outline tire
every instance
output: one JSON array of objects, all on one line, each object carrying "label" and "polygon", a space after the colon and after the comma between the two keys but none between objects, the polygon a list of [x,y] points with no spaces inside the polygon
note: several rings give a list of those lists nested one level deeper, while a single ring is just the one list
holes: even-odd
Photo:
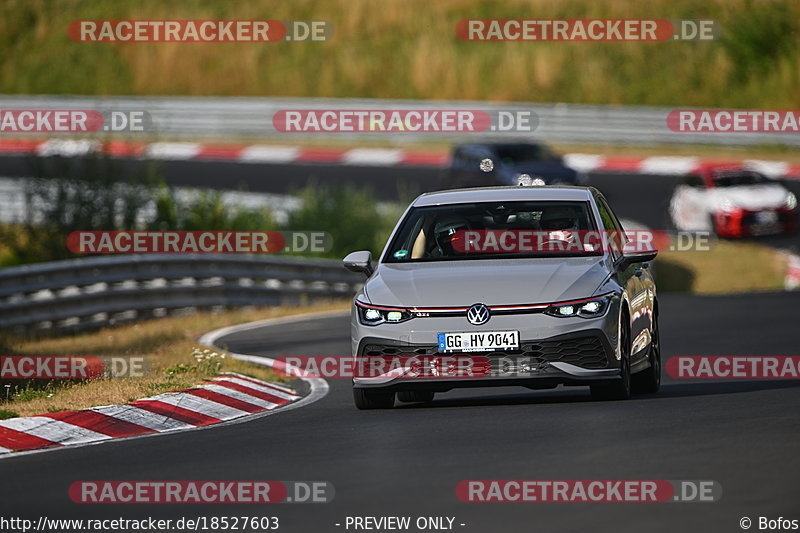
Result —
[{"label": "tire", "polygon": [[620,348],[621,346],[620,371],[621,379],[612,382],[599,384],[590,386],[592,397],[597,400],[625,400],[630,398],[631,394],[631,378],[629,362],[630,350],[630,334],[626,316],[624,314],[620,316]]},{"label": "tire", "polygon": [[393,407],[395,398],[395,393],[364,389],[354,388],[353,393],[355,406],[360,410],[379,409],[388,409]]},{"label": "tire", "polygon": [[654,318],[653,330],[649,356],[650,362],[650,367],[632,376],[633,391],[637,393],[653,394],[659,391],[661,382],[661,371],[660,334],[658,324],[657,313]]},{"label": "tire", "polygon": [[435,395],[434,391],[404,391],[397,393],[397,399],[401,402],[407,403],[414,402],[429,402],[433,400]]}]

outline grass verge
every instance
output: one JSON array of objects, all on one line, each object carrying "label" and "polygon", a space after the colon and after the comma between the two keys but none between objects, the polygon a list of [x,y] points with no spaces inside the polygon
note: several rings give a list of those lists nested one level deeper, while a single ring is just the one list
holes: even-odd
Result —
[{"label": "grass verge", "polygon": [[[800,4],[791,0],[754,1],[750,0],[652,0],[648,2],[553,0],[385,0],[347,0],[276,2],[257,0],[245,2],[140,0],[136,2],[58,2],[7,0],[0,4],[0,44],[6,52],[0,59],[0,94],[91,94],[248,96],[424,98],[511,101],[574,102],[606,104],[703,106],[778,109],[796,109],[800,99],[797,64]],[[456,23],[471,18],[520,19],[631,18],[714,19],[723,30],[719,39],[703,42],[467,42],[456,37]],[[84,19],[192,20],[211,19],[244,20],[328,20],[334,34],[328,42],[226,43],[83,43],[70,41],[66,29],[72,21]]]},{"label": "grass verge", "polygon": [[1,337],[0,343],[3,353],[10,355],[42,355],[59,356],[68,355],[99,356],[146,356],[151,366],[145,377],[133,378],[98,379],[84,382],[51,382],[47,384],[19,383],[2,392],[3,398],[0,404],[0,419],[87,408],[95,406],[126,403],[137,399],[172,390],[190,387],[219,372],[231,371],[246,374],[259,379],[278,381],[284,380],[269,368],[218,356],[212,359],[209,352],[202,358],[195,358],[198,336],[214,329],[255,320],[282,317],[314,312],[347,309],[348,304],[341,302],[329,302],[300,307],[261,308],[253,310],[237,310],[218,314],[204,313],[182,317],[173,317],[102,329],[97,331],[66,336],[45,338]]},{"label": "grass verge", "polygon": [[656,281],[660,292],[689,292],[699,294],[721,294],[777,290],[783,290],[784,277],[787,269],[787,257],[773,248],[750,242],[737,242],[720,240],[711,252],[661,252],[655,262]]}]

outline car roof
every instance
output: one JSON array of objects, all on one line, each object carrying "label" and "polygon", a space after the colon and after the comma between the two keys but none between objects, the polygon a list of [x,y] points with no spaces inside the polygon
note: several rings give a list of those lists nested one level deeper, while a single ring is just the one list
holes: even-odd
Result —
[{"label": "car roof", "polygon": [[478,202],[511,201],[589,201],[596,190],[592,187],[562,186],[502,186],[500,187],[488,187],[456,189],[426,193],[418,197],[411,205],[415,207]]}]

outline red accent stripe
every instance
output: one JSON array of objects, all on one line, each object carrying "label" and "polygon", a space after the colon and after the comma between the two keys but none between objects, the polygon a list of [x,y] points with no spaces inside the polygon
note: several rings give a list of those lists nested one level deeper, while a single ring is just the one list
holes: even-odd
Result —
[{"label": "red accent stripe", "polygon": [[329,148],[303,148],[301,149],[297,158],[298,161],[329,162],[340,162],[343,158],[344,154],[350,150],[338,148],[333,149]]},{"label": "red accent stripe", "polygon": [[235,390],[278,405],[281,405],[288,402],[289,400],[277,397],[265,392],[258,390],[239,384],[221,380],[209,381],[207,383],[221,386]]},{"label": "red accent stripe", "polygon": [[240,410],[251,413],[258,412],[265,410],[264,408],[259,406],[224,395],[207,389],[197,388],[193,389],[188,389],[184,392],[196,396]]},{"label": "red accent stripe", "polygon": [[143,400],[131,403],[133,406],[182,422],[197,426],[203,426],[217,423],[223,420],[193,411],[155,400]]},{"label": "red accent stripe", "polygon": [[539,304],[537,305],[533,305],[499,306],[487,306],[490,310],[494,311],[513,310],[530,310],[543,309],[549,306],[545,304]]},{"label": "red accent stripe", "polygon": [[412,308],[412,312],[443,312],[441,313],[450,312],[466,312],[470,308],[465,307],[461,308]]},{"label": "red accent stripe", "polygon": [[50,446],[62,446],[61,444],[44,439],[25,433],[0,426],[0,446],[13,450],[27,450],[40,448]]},{"label": "red accent stripe", "polygon": [[785,177],[790,178],[800,178],[800,165],[790,165],[787,169]]},{"label": "red accent stripe", "polygon": [[[609,294],[604,294],[583,299],[554,302],[550,303],[530,304],[501,305],[493,306],[486,306],[490,310],[527,309],[542,309],[554,305],[561,305],[589,301],[601,298]],[[470,308],[425,308],[419,307],[407,308],[401,308],[383,307],[366,304],[359,302],[354,302],[359,306],[366,308],[371,308],[389,310],[401,310],[413,312],[459,312],[463,311],[465,312]]]},{"label": "red accent stripe", "polygon": [[113,437],[122,437],[150,433],[155,433],[156,431],[133,423],[90,410],[81,410],[79,411],[66,411],[36,416],[44,416]]},{"label": "red accent stripe", "polygon": [[245,147],[240,145],[201,145],[199,152],[194,157],[194,159],[222,159],[231,160],[238,159],[241,155]]}]

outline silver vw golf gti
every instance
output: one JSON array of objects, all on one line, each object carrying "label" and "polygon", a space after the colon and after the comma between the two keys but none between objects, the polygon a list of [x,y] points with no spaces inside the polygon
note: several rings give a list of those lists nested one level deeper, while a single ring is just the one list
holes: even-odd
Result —
[{"label": "silver vw golf gti", "polygon": [[353,362],[373,371],[356,373],[353,380],[354,402],[359,409],[391,408],[395,402],[430,402],[436,393],[456,388],[518,385],[535,390],[566,386],[589,386],[597,399],[627,399],[632,392],[657,392],[661,376],[656,288],[648,266],[658,253],[651,247],[630,249],[621,224],[602,195],[594,188],[579,187],[521,186],[453,190],[423,194],[410,205],[395,228],[378,262],[373,262],[369,251],[352,252],[344,260],[344,266],[369,277],[354,299],[351,324]]}]

